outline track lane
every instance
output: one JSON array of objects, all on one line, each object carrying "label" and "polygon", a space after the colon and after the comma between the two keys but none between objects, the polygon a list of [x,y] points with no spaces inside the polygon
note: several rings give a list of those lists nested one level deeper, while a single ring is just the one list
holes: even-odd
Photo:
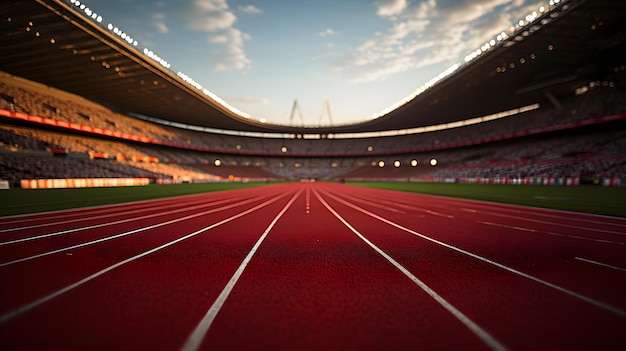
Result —
[{"label": "track lane", "polygon": [[[260,345],[271,345],[278,349],[345,349],[351,346],[361,349],[415,348],[427,345],[458,349],[483,349],[486,345],[370,248],[354,244],[355,234],[336,229],[333,216],[317,217],[322,205],[306,190],[266,237],[209,330],[204,346],[210,348],[220,345],[229,350],[245,344],[258,349]],[[28,349],[54,346],[97,349],[179,349],[225,286],[261,234],[289,199],[285,198],[270,206],[114,268],[0,325],[0,346]],[[519,277],[512,278],[508,272],[450,251],[361,214],[325,196],[328,202],[359,231],[512,350],[562,347],[619,349],[626,344],[621,331],[625,329],[623,317],[610,317],[593,305],[581,303]],[[533,269],[531,273],[571,284],[593,298],[616,305],[624,301],[620,286],[624,272],[573,257],[579,255],[595,260],[614,256],[619,264],[621,245],[584,241],[476,224],[476,215],[437,198],[424,199],[414,194],[398,196],[398,206],[393,208],[394,191],[374,196],[367,190],[355,192],[335,184],[292,184],[271,187],[265,194],[318,188],[328,191],[377,214],[461,247]],[[21,269],[10,283],[36,289],[40,284],[47,287],[24,303],[109,267],[157,245],[243,211],[232,209],[217,216],[201,216],[181,226],[177,224],[72,251],[72,257],[62,253],[0,269],[0,281],[11,269]],[[555,220],[554,211],[534,218]],[[490,212],[516,215],[505,207]],[[0,282],[0,295],[7,296],[6,285]],[[598,278],[596,287],[588,287],[592,277]],[[567,267],[572,271],[563,277],[558,274]]]},{"label": "track lane", "polygon": [[[0,262],[1,267],[32,259],[66,251],[80,247],[131,235],[153,228],[180,222],[185,222],[201,216],[205,216],[265,199],[270,196],[257,196],[232,202],[228,200],[216,201],[202,205],[189,207],[167,212],[166,214],[156,213],[118,221],[101,223],[49,233],[7,242],[0,243],[0,255],[5,261]],[[146,209],[147,213],[153,209]]]},{"label": "track lane", "polygon": [[[276,225],[260,247],[209,330],[200,349],[234,350],[239,349],[305,350],[340,349],[377,350],[384,349],[447,348],[484,349],[486,345],[458,320],[403,274],[344,225],[314,195],[315,189],[308,203],[296,202]],[[445,337],[449,332],[454,338]]]},{"label": "track lane", "polygon": [[302,188],[293,195],[289,201],[273,219],[257,240],[224,288],[190,335],[182,348],[183,351],[194,351],[198,349],[202,343],[205,337],[207,332],[213,323],[216,317],[229,297],[232,291],[257,251],[269,233],[279,220],[292,205],[299,196],[304,192]]},{"label": "track lane", "polygon": [[240,197],[244,198],[262,195],[271,195],[271,190],[262,187],[259,192],[251,192],[249,188],[231,192],[214,192],[197,195],[190,195],[172,198],[167,201],[160,199],[137,202],[129,204],[121,204],[102,206],[80,210],[74,209],[50,213],[46,212],[8,217],[0,217],[0,240],[5,241],[10,240],[14,235],[18,238],[28,236],[28,232],[38,233],[42,231],[53,232],[55,228],[59,230],[73,228],[78,228],[85,225],[79,222],[100,223],[115,222],[115,218],[122,220],[132,219],[131,214],[140,215],[145,212],[160,213],[201,206],[208,202],[230,201]]},{"label": "track lane", "polygon": [[[468,311],[490,330],[497,330],[496,336],[508,345],[525,345],[521,348],[561,348],[598,347],[598,340],[603,340],[603,347],[610,349],[626,342],[620,331],[626,326],[623,314],[608,306],[613,312],[587,302],[535,281],[472,257],[418,237],[398,228],[380,226],[385,222],[372,218],[368,219],[354,212],[354,208],[335,201],[333,204],[341,207],[340,213],[346,213],[346,218],[357,224],[357,228],[387,251],[392,252],[414,272],[424,274],[426,282],[440,289],[457,305]],[[611,290],[613,286],[604,282],[603,289]]]},{"label": "track lane", "polygon": [[[153,199],[119,204],[103,205],[99,206],[69,209],[35,213],[31,213],[0,217],[1,233],[11,231],[24,226],[43,226],[48,223],[58,223],[64,221],[70,221],[74,220],[78,221],[91,217],[113,215],[117,213],[126,213],[134,211],[138,209],[143,210],[147,206],[154,207],[179,207],[188,204],[193,204],[205,201],[207,194],[196,194],[194,195],[187,195],[162,199]],[[211,196],[228,196],[223,192],[213,192]],[[77,216],[82,218],[76,218]]]},{"label": "track lane", "polygon": [[262,199],[247,203],[244,207],[234,206],[228,209],[218,208],[210,214],[202,213],[166,222],[157,223],[147,227],[141,227],[128,232],[121,233],[40,254],[36,256],[25,257],[20,260],[6,263],[0,268],[0,285],[4,286],[3,295],[12,297],[0,299],[0,312],[4,312],[16,304],[24,304],[46,294],[47,291],[61,289],[65,286],[127,258],[179,238],[186,233],[204,228],[208,224],[218,222],[236,215],[258,205],[267,199]]},{"label": "track lane", "polygon": [[[6,331],[2,331],[4,339],[14,341],[13,347],[21,349],[41,348],[52,340],[58,340],[57,346],[86,349],[110,349],[112,345],[109,341],[112,335],[116,349],[159,349],[169,344],[168,349],[176,348],[182,341],[193,324],[193,319],[182,325],[180,311],[187,310],[190,316],[199,311],[194,304],[207,298],[207,283],[214,284],[213,280],[222,276],[222,283],[217,280],[216,292],[228,279],[226,275],[233,271],[245,253],[241,253],[242,238],[228,234],[249,226],[248,222],[237,219],[252,215],[259,220],[274,212],[286,194],[280,194],[266,203],[238,211],[231,216],[187,235],[179,234],[176,240],[116,263],[37,301],[14,315],[9,315]],[[29,325],[33,320],[37,320],[44,335],[40,338],[24,341]],[[248,242],[259,236],[257,232],[241,236]],[[226,250],[215,250],[216,245],[226,245]],[[111,253],[116,254],[115,245],[108,245]],[[217,269],[206,263],[217,264]],[[213,272],[212,276],[206,276],[207,272]],[[155,336],[155,330],[161,330],[159,334]],[[7,313],[1,319],[7,320]],[[234,254],[233,260],[227,259]],[[207,262],[207,257],[214,259]],[[163,304],[168,301],[173,305]],[[187,328],[179,329],[186,324]]]},{"label": "track lane", "polygon": [[[417,216],[411,213],[405,216],[399,216],[392,213],[381,214],[382,216],[439,240],[446,242],[505,264],[518,270],[574,291],[579,291],[585,295],[615,306],[622,310],[626,310],[626,300],[622,297],[626,295],[626,277],[618,270],[608,270],[602,267],[582,264],[576,257],[597,261],[617,267],[626,267],[626,251],[623,245],[617,245],[604,242],[586,241],[563,236],[548,235],[547,233],[518,230],[507,224],[495,226],[481,224],[481,218],[477,213],[456,212],[455,206],[448,206],[449,213],[455,213],[455,218],[451,220],[437,216]],[[420,203],[423,197],[418,194],[404,194],[400,197],[405,201],[412,196],[414,203]],[[504,212],[509,206],[500,204]],[[376,212],[376,208],[369,208],[372,212]],[[344,198],[344,192],[337,192]],[[428,197],[428,201],[432,201],[432,197]]]},{"label": "track lane", "polygon": [[[592,239],[596,236],[600,238],[604,235],[609,239],[619,240],[623,244],[626,234],[626,219],[620,218],[587,214],[519,206],[506,204],[492,203],[419,194],[390,192],[390,194],[384,195],[380,192],[357,194],[361,199],[400,209],[411,210],[433,215],[450,218],[459,217],[468,217],[462,212],[469,212],[474,217],[478,216],[485,217],[492,216],[499,219],[498,223],[510,223],[514,221],[522,228],[531,227],[543,224],[554,230],[562,230],[572,234],[572,230],[585,234],[592,233],[588,237]],[[393,201],[386,200],[383,196],[392,197]],[[346,195],[351,192],[341,192]]]},{"label": "track lane", "polygon": [[[12,228],[2,230],[1,239],[3,243],[11,240],[34,238],[43,231],[55,233],[55,230],[64,231],[80,230],[84,228],[92,229],[96,225],[102,226],[132,221],[136,219],[140,219],[154,217],[164,213],[174,213],[182,211],[205,207],[214,203],[225,203],[235,201],[231,199],[215,200],[210,202],[205,201],[198,201],[158,206],[150,205],[150,207],[142,206],[132,210],[116,209],[118,208],[106,209],[111,213],[93,215],[92,213],[87,213],[73,214],[73,219],[64,219],[60,220],[50,219],[39,219],[44,223],[32,224],[21,224]],[[145,212],[152,213],[146,216]]]}]

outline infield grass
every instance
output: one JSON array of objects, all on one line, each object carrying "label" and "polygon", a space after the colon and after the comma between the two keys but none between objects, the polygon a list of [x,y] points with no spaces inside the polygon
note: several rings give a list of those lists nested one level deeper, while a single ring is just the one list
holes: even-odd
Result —
[{"label": "infield grass", "polygon": [[253,182],[245,183],[233,182],[223,183],[186,184],[160,185],[153,185],[133,187],[88,188],[70,189],[18,189],[0,190],[0,216],[75,208],[136,201],[193,194],[207,192],[221,191],[262,186],[267,184],[263,182]]},{"label": "infield grass", "polygon": [[[576,186],[572,187],[560,186],[546,186],[478,184],[413,183],[407,182],[349,182],[348,185],[462,198],[506,203],[571,211],[626,217],[626,187]],[[264,182],[251,182],[247,183],[229,182],[225,183],[154,185],[138,187],[66,189],[40,189],[34,190],[18,189],[0,190],[0,216],[112,204],[209,192],[248,188],[268,185]]]},{"label": "infield grass", "polygon": [[350,185],[383,189],[413,192],[427,194],[514,204],[563,210],[615,216],[626,217],[626,187],[578,186],[541,186],[519,185],[479,184],[414,183],[410,182],[349,182]]}]

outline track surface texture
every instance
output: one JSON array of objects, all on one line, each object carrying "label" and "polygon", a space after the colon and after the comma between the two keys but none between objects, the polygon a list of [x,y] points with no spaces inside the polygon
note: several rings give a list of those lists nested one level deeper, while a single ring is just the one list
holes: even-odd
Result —
[{"label": "track surface texture", "polygon": [[289,183],[250,189],[221,192],[117,205],[0,218],[0,350],[413,350],[417,349],[510,350],[626,350],[626,219],[615,218],[355,187],[329,183]]}]

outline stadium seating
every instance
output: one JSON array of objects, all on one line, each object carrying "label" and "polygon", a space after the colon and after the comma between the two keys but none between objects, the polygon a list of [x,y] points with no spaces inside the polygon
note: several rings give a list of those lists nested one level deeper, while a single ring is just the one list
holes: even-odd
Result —
[{"label": "stadium seating", "polygon": [[[5,117],[0,123],[0,148],[4,149],[1,161],[2,179],[16,180],[21,177],[109,177],[146,176],[155,179],[170,179],[175,182],[233,179],[435,179],[511,178],[531,177],[556,178],[573,177],[595,179],[609,177],[626,178],[626,135],[623,122],[603,123],[610,127],[582,133],[575,127],[592,119],[623,112],[626,93],[611,86],[599,86],[583,95],[564,99],[559,107],[550,106],[489,122],[425,133],[374,138],[278,139],[225,135],[175,128],[120,114],[77,96],[13,77],[0,83],[0,95],[3,109],[101,129],[117,131],[170,143],[166,146],[74,132],[57,128],[53,130],[33,124],[18,123]],[[65,157],[32,156],[33,151],[64,150]],[[440,161],[436,167],[428,165],[432,157]]]}]

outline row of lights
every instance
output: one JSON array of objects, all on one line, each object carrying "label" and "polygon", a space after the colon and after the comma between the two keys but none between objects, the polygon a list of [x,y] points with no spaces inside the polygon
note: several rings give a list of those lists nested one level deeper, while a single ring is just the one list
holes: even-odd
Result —
[{"label": "row of lights", "polygon": [[[34,27],[34,25],[32,21],[29,21],[27,26],[25,29],[26,32],[32,32]],[[52,44],[55,44],[56,42],[57,41],[53,38],[50,38],[49,42]],[[35,36],[40,37],[41,35],[42,34],[38,31],[36,31],[34,32]],[[8,22],[12,22],[12,18],[10,17],[7,18]]]},{"label": "row of lights", "polygon": [[[384,168],[386,165],[385,161],[381,160],[377,162],[375,161],[370,164],[374,167]],[[428,163],[430,166],[434,167],[438,164],[438,160],[436,158],[432,158]],[[400,160],[396,160],[392,163],[393,167],[398,168],[402,166],[402,162]],[[419,161],[415,159],[414,159],[409,162],[411,167],[416,167],[419,165]]]},{"label": "row of lights", "polygon": [[[510,62],[507,67],[507,65],[506,64],[501,66],[496,67],[496,72],[501,73],[507,72],[507,68],[512,69],[516,68],[516,63],[514,62]],[[519,64],[524,64],[528,61],[523,57],[519,59]],[[530,59],[533,60],[537,57],[536,56],[533,52],[529,56]],[[554,46],[550,45],[549,44],[548,50],[552,50]]]},{"label": "row of lights", "polygon": [[190,76],[180,71],[176,73],[178,77],[198,90],[232,112],[244,118],[250,118],[250,116],[240,111],[233,107],[213,93],[194,80]]},{"label": "row of lights", "polygon": [[[232,112],[244,118],[249,118],[250,116],[236,109],[214,94],[207,89],[204,88],[188,76],[181,72],[176,73],[182,79],[196,88]],[[131,36],[109,22],[106,28],[111,32],[115,34],[130,45],[137,47],[140,43],[131,37]],[[70,3],[83,12],[88,17],[99,23],[103,22],[103,18],[87,7],[78,0],[70,0]],[[171,64],[166,60],[147,48],[143,48],[143,54],[154,61],[158,63],[163,67],[167,69],[171,69]]]},{"label": "row of lights", "polygon": [[[250,116],[236,109],[228,104],[223,100],[196,82],[188,76],[181,72],[178,72],[177,75],[186,82],[190,84],[229,110],[242,117],[249,118]],[[139,46],[139,42],[131,37],[131,36],[112,24],[111,22],[106,27],[109,31],[115,34],[130,45],[135,47]],[[83,12],[88,17],[99,23],[103,21],[103,17],[98,15],[84,4],[83,4],[78,0],[70,0],[70,3]],[[166,60],[148,48],[143,48],[143,54],[154,61],[158,63],[163,67],[167,69],[171,69],[171,64]]]},{"label": "row of lights", "polygon": [[[113,33],[126,42],[130,45],[137,47],[139,44],[139,42],[123,31],[116,26],[109,22],[106,27],[109,31]],[[78,9],[82,11],[86,16],[92,19],[98,23],[102,23],[103,18],[84,4],[77,0],[70,0],[70,3]],[[165,60],[159,56],[149,49],[145,48],[143,52],[146,56],[168,69],[172,66]]]},{"label": "row of lights", "polygon": [[128,43],[133,45],[134,47],[138,46],[138,41],[133,39],[131,36],[122,31],[117,27],[116,28],[113,24],[109,23],[107,26],[108,29],[117,35]]},{"label": "row of lights", "polygon": [[[384,168],[386,164],[383,160],[377,161],[379,162],[374,161],[370,164],[374,167]],[[402,162],[399,160],[395,160],[392,164],[394,168],[398,168],[402,166]],[[436,158],[432,158],[428,164],[433,167],[434,167],[438,164],[438,160]],[[215,167],[219,167],[224,163],[219,159],[215,159],[213,163]],[[410,167],[416,167],[419,165],[419,161],[415,159],[410,161]],[[295,168],[301,168],[302,164],[299,162],[295,162],[294,165]],[[338,168],[338,162],[332,162],[331,165],[332,168]],[[284,163],[281,162],[279,166],[284,167]]]},{"label": "row of lights", "polygon": [[94,20],[100,24],[103,20],[102,16],[99,15],[93,11],[84,4],[77,0],[70,0],[70,3],[84,12],[87,16],[92,18]]},{"label": "row of lights", "polygon": [[[78,0],[70,0],[70,3],[80,10],[88,17],[94,20],[98,23],[102,23],[103,18],[84,4],[83,4]],[[117,27],[110,23],[107,26],[108,30],[112,32],[128,43],[136,47],[139,43],[129,35],[121,30]]]},{"label": "row of lights", "polygon": [[[500,42],[506,40],[510,36],[505,32],[503,31],[494,38],[484,44],[478,49],[471,53],[465,57],[465,62],[467,63],[473,60],[482,54],[494,47]],[[540,13],[544,13],[546,9],[543,5],[538,10],[538,12],[534,11],[518,21],[515,25],[509,29],[509,32],[512,33],[524,26],[534,22],[538,18]],[[557,0],[555,1],[550,1],[550,6],[553,6],[561,1]]]},{"label": "row of lights", "polygon": [[[402,106],[411,101],[416,97],[443,79],[455,72],[460,66],[459,64],[454,64],[434,78],[426,83],[411,94],[395,104],[382,111],[371,116],[370,119],[376,119]],[[509,38],[509,35],[503,31],[494,38],[490,40],[477,49],[466,56],[465,56],[464,60],[466,64],[475,59],[507,39]],[[545,12],[546,8],[541,5],[539,12],[535,11],[525,16],[524,19],[521,19],[512,27],[508,30],[512,33],[524,26],[535,21],[539,17],[539,13]],[[559,4],[563,0],[550,0],[549,4],[551,7]]]},{"label": "row of lights", "polygon": [[[287,153],[289,150],[287,146],[282,146],[280,150],[283,153]],[[368,145],[366,149],[369,152],[373,152],[374,148],[372,145]],[[242,145],[240,144],[238,144],[234,147],[238,150],[240,150],[242,149]]]}]

